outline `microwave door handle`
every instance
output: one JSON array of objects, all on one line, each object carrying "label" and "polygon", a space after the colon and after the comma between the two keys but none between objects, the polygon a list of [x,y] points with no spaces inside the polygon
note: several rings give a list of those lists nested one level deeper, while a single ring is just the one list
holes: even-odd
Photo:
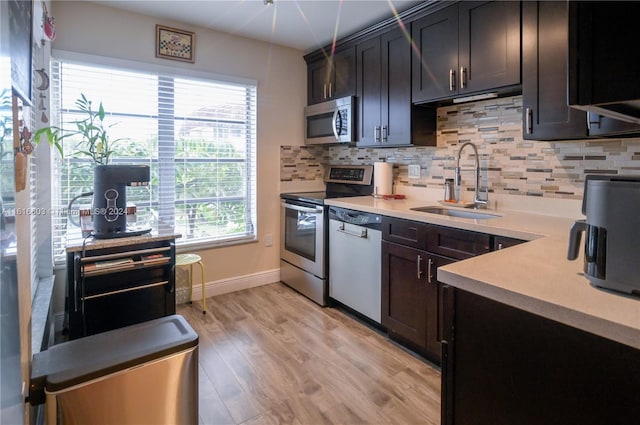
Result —
[{"label": "microwave door handle", "polygon": [[339,140],[339,135],[340,137],[339,131],[341,131],[342,124],[339,130],[338,125],[337,123],[340,118],[340,111],[341,110],[337,109],[334,111],[332,122],[332,127],[334,135],[337,140]]},{"label": "microwave door handle", "polygon": [[321,207],[309,208],[296,205],[290,204],[283,202],[281,202],[282,207],[298,211],[318,214],[323,212],[323,210]]}]

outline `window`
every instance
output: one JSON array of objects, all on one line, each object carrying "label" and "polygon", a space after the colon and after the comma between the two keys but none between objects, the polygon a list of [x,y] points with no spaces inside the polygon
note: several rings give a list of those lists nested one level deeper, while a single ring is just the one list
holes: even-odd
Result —
[{"label": "window", "polygon": [[[127,187],[127,200],[137,206],[137,224],[155,228],[173,228],[182,235],[177,244],[207,245],[255,239],[256,205],[256,83],[226,81],[175,75],[168,72],[147,72],[56,59],[53,63],[53,94],[57,112],[56,120],[63,129],[75,128],[73,122],[83,118],[74,102],[84,93],[96,110],[102,101],[106,114],[105,122],[111,140],[120,139],[114,146],[113,164],[145,164],[150,166],[151,181],[148,187]],[[93,190],[93,165],[88,156],[77,155],[79,138],[72,136],[63,140],[64,158],[58,162],[54,179],[59,182],[57,206],[60,211],[65,211],[70,200],[77,195]],[[63,260],[67,218],[61,215],[54,225],[54,249],[57,259]],[[81,203],[90,204],[91,197],[78,199],[72,211]]]}]

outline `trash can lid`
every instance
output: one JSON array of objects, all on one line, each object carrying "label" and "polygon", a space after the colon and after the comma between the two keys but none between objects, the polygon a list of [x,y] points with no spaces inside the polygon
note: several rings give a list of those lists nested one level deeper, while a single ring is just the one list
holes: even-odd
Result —
[{"label": "trash can lid", "polygon": [[35,356],[32,365],[32,382],[44,384],[48,392],[54,392],[154,360],[196,347],[198,343],[198,335],[181,315],[172,315],[55,345]]}]

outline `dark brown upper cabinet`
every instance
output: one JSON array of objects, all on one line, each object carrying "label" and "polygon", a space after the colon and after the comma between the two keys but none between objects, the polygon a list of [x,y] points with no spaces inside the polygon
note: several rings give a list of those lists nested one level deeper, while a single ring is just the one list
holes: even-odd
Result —
[{"label": "dark brown upper cabinet", "polygon": [[602,115],[633,120],[636,124],[640,124],[640,85],[637,80],[640,73],[640,56],[636,53],[638,40],[638,18],[640,14],[640,2],[628,1],[570,1],[569,6],[569,105]]},{"label": "dark brown upper cabinet", "polygon": [[309,105],[333,99],[355,95],[356,87],[356,65],[355,46],[352,46],[335,53],[332,57],[325,57],[308,63],[307,69],[308,75],[308,103]]},{"label": "dark brown upper cabinet", "polygon": [[522,34],[522,56],[523,138],[537,140],[579,139],[588,137],[585,112],[569,107],[567,102],[568,90],[567,82],[568,64],[568,3],[561,1],[527,1],[523,3]]},{"label": "dark brown upper cabinet", "polygon": [[523,116],[523,138],[531,140],[558,140],[581,139],[596,137],[634,135],[640,132],[640,125],[626,122],[573,108],[568,106],[569,87],[568,80],[570,51],[569,32],[569,20],[570,2],[554,1],[539,1],[537,2],[523,2],[522,37],[522,58],[523,68],[522,72]]},{"label": "dark brown upper cabinet", "polygon": [[[406,33],[401,27],[370,39],[360,42],[356,47],[356,53],[358,112],[358,136],[357,147],[380,147],[405,146],[414,144],[425,145],[435,145],[434,128],[435,130],[435,110],[413,108],[411,102],[411,45]],[[431,123],[432,133],[422,128],[427,129]]]},{"label": "dark brown upper cabinet", "polygon": [[488,1],[482,2],[464,1],[428,15],[412,23],[412,37],[417,46],[413,61],[412,98],[413,103],[421,103],[449,99],[519,85],[521,52],[520,2],[506,1]]},{"label": "dark brown upper cabinet", "polygon": [[411,90],[410,76],[411,52],[409,42],[399,28],[357,45],[357,67],[358,71],[357,86],[357,94],[359,102],[359,135],[358,146],[411,144],[410,130]]},{"label": "dark brown upper cabinet", "polygon": [[456,93],[456,86],[455,75],[458,64],[458,6],[454,5],[447,8],[421,18],[412,24],[412,36],[417,50],[414,54],[412,80],[413,102],[420,102],[450,97]]}]

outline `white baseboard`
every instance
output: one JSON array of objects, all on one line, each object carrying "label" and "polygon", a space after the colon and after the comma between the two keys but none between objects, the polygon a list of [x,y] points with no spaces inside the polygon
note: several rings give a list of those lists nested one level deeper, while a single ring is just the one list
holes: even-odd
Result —
[{"label": "white baseboard", "polygon": [[[205,282],[205,288],[206,298],[214,296],[251,288],[280,281],[280,269],[275,269],[266,271],[242,276],[241,276],[209,282]],[[202,297],[202,286],[197,282],[193,283],[192,301],[199,301]]]},{"label": "white baseboard", "polygon": [[[210,282],[205,282],[205,290],[207,298],[213,296],[220,295],[241,290],[278,282],[280,281],[280,268],[262,272],[241,276]],[[194,282],[192,297],[192,301],[198,301],[202,299],[202,291],[200,282]],[[60,331],[63,329],[65,313],[58,313],[54,315],[55,330]]]}]

